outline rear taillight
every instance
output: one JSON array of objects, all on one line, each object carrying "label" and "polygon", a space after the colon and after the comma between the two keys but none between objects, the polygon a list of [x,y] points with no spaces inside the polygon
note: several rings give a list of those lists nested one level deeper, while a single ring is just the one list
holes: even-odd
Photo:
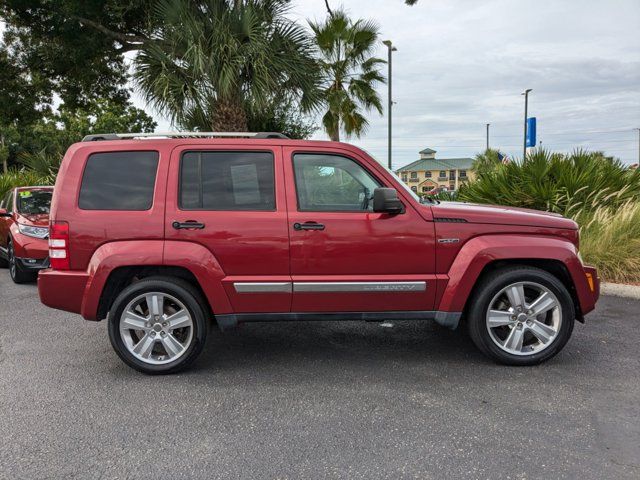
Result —
[{"label": "rear taillight", "polygon": [[69,253],[69,227],[68,222],[54,221],[50,223],[49,242],[49,256],[51,268],[59,270],[70,270]]}]

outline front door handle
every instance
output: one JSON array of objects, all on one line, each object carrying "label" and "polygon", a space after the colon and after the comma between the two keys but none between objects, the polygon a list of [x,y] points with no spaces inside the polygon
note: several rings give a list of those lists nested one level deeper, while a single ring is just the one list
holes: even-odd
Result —
[{"label": "front door handle", "polygon": [[294,223],[293,227],[295,228],[293,229],[299,231],[304,230],[324,230],[326,225],[315,222],[309,221],[310,222],[300,223]]},{"label": "front door handle", "polygon": [[181,222],[175,221],[172,223],[172,227],[177,230],[182,229],[203,229],[205,228],[205,224],[190,220],[191,221]]}]

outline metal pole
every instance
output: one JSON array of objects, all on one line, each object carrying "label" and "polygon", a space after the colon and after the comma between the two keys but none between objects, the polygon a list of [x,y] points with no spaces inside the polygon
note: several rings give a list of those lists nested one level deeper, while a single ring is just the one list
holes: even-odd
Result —
[{"label": "metal pole", "polygon": [[387,46],[388,50],[388,168],[392,171],[392,107],[393,103],[392,98],[392,52],[397,50],[392,44],[391,40],[386,40],[382,42]]},{"label": "metal pole", "polygon": [[489,129],[490,125],[488,122],[486,125],[486,150],[489,150]]},{"label": "metal pole", "polygon": [[528,95],[531,90],[532,92],[532,89],[527,89],[521,94],[525,96],[524,119],[524,129],[523,152],[523,162],[526,158],[526,147],[527,131],[527,127],[528,105]]}]

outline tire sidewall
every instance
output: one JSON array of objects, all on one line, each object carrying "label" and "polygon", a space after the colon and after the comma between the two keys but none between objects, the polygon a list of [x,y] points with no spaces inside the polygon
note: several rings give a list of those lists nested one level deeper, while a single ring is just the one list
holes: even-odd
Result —
[{"label": "tire sidewall", "polygon": [[[177,372],[192,363],[202,350],[207,334],[207,320],[203,308],[193,292],[177,283],[160,280],[142,280],[124,289],[118,296],[114,302],[108,316],[108,331],[111,344],[118,355],[126,364],[139,371],[149,374],[165,374]],[[192,317],[194,330],[191,342],[186,351],[181,357],[170,363],[158,365],[145,363],[138,359],[129,352],[120,334],[120,323],[122,313],[131,300],[144,293],[152,291],[166,293],[181,301]]]},{"label": "tire sidewall", "polygon": [[[470,332],[473,340],[481,350],[499,362],[512,365],[534,365],[542,362],[554,356],[565,346],[573,331],[575,315],[575,309],[572,297],[563,284],[554,276],[542,270],[530,268],[508,270],[487,279],[474,297],[470,319]],[[511,354],[498,347],[491,338],[486,323],[486,316],[491,302],[499,291],[510,284],[527,281],[541,284],[550,290],[556,297],[560,304],[562,315],[562,321],[559,333],[550,345],[543,350],[532,355],[520,356]]]}]

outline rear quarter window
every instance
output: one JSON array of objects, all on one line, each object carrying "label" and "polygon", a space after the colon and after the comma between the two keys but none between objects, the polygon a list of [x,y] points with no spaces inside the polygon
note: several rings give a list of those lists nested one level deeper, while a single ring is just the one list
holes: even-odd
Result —
[{"label": "rear quarter window", "polygon": [[88,156],[83,175],[79,198],[79,208],[85,210],[120,210],[143,211],[151,208],[159,158],[158,152],[152,151],[124,151],[118,152],[95,153]]}]

